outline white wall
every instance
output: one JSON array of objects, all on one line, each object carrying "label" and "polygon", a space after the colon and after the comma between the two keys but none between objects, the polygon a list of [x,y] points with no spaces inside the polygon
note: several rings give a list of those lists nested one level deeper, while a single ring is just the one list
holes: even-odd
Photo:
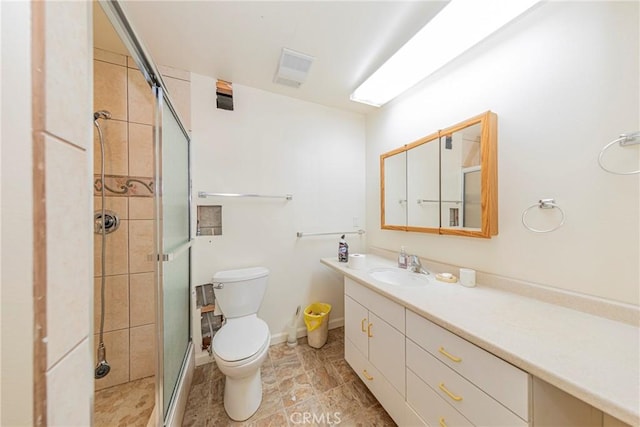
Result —
[{"label": "white wall", "polygon": [[[194,210],[196,204],[222,204],[223,236],[197,236],[193,252],[193,285],[208,283],[216,271],[253,266],[266,266],[271,272],[268,289],[259,314],[268,324],[272,335],[283,333],[298,304],[304,306],[315,301],[329,302],[333,306],[331,318],[337,320],[343,318],[343,288],[341,277],[320,264],[319,258],[337,256],[339,236],[296,238],[296,231],[315,232],[354,230],[354,217],[362,229],[365,219],[365,129],[363,116],[326,107],[239,85],[234,85],[234,112],[216,109],[215,80],[192,73],[191,97],[193,134],[192,155]],[[197,191],[277,195],[293,193],[293,201],[263,199],[197,198]],[[347,238],[352,253],[364,249],[364,239],[355,235]]]},{"label": "white wall", "polygon": [[[602,147],[621,133],[640,130],[639,83],[639,6],[637,2],[552,2],[542,4],[404,95],[367,117],[367,225],[369,245],[394,250],[405,244],[408,251],[435,260],[473,268],[483,271],[638,305],[640,281],[639,177],[609,175],[598,167],[597,156]],[[490,240],[379,230],[379,154],[487,110],[498,114],[499,202],[499,235]],[[566,213],[566,224],[556,232],[540,235],[527,231],[520,222],[522,210],[541,199],[553,197]],[[612,164],[627,171],[638,167],[639,147],[622,149]]]},{"label": "white wall", "polygon": [[2,108],[2,177],[1,220],[2,234],[2,254],[1,297],[2,305],[1,322],[0,387],[0,425],[33,425],[33,299],[33,198],[31,126],[31,8],[28,2],[2,2],[2,62],[1,78]]}]

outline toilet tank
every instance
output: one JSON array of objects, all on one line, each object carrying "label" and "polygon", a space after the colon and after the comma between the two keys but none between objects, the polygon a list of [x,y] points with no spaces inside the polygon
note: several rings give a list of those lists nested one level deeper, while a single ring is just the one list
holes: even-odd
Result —
[{"label": "toilet tank", "polygon": [[215,299],[216,303],[226,318],[235,318],[257,313],[262,302],[267,285],[269,272],[268,268],[260,267],[253,267],[241,269],[221,271],[216,273],[213,278]]}]

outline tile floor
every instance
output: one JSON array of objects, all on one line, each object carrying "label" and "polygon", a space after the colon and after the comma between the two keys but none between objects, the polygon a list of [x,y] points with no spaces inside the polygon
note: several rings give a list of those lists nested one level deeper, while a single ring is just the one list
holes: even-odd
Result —
[{"label": "tile floor", "polygon": [[299,345],[291,349],[284,343],[271,346],[268,357],[261,369],[263,389],[263,400],[257,412],[245,422],[235,422],[228,418],[223,406],[224,376],[213,363],[197,367],[195,373],[183,421],[184,427],[261,426],[286,427],[320,425],[361,426],[396,426],[393,421],[344,359],[344,328],[330,330],[328,342],[320,349],[311,348],[304,338],[299,339]]},{"label": "tile floor", "polygon": [[94,427],[146,427],[154,407],[155,403],[155,377],[151,376],[98,391],[95,394],[94,417]]}]

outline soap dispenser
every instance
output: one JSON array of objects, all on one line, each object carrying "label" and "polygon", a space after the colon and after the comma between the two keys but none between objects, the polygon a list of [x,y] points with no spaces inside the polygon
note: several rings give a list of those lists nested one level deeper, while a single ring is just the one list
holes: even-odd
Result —
[{"label": "soap dispenser", "polygon": [[408,257],[404,246],[401,246],[401,248],[400,252],[398,256],[398,267],[406,269],[408,265]]}]

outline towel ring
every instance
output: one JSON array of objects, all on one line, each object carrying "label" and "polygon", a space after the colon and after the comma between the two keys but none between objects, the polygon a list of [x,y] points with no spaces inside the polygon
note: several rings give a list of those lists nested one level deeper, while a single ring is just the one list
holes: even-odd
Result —
[{"label": "towel ring", "polygon": [[635,132],[627,134],[622,134],[616,139],[612,141],[603,147],[600,152],[598,158],[598,163],[601,168],[605,171],[612,174],[619,175],[632,175],[640,173],[640,169],[635,171],[623,172],[614,171],[609,169],[603,165],[602,160],[604,153],[613,145],[617,143],[622,147],[632,145],[640,144],[640,132]]},{"label": "towel ring", "polygon": [[[554,231],[561,227],[564,223],[565,219],[565,214],[563,210],[556,204],[554,199],[542,199],[525,209],[522,214],[522,223],[524,227],[533,232],[540,233],[546,233]],[[530,226],[526,221],[526,217],[530,210],[535,207],[539,207],[541,209],[551,209],[556,208],[560,211],[561,215],[561,219],[558,225],[552,228],[545,230],[536,229]]]}]

